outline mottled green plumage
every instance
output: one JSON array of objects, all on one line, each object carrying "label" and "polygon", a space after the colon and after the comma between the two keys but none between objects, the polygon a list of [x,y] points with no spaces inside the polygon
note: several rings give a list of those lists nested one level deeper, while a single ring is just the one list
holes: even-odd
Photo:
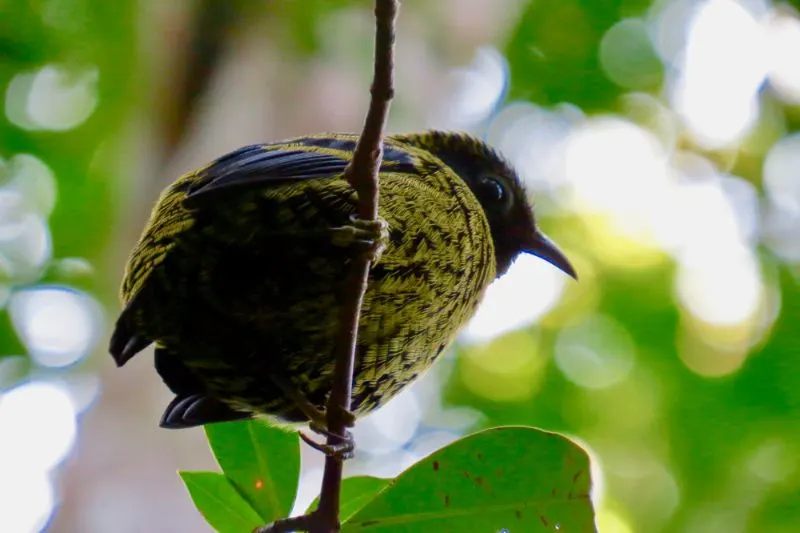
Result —
[{"label": "mottled green plumage", "polygon": [[[111,342],[111,351],[120,366],[151,342],[156,342],[156,369],[178,398],[168,408],[162,426],[182,427],[265,414],[296,422],[306,418],[271,377],[290,385],[321,409],[329,392],[342,289],[354,250],[336,243],[330,230],[350,225],[358,197],[341,175],[357,141],[354,135],[328,134],[242,148],[195,172],[184,175],[164,191],[128,263],[121,291],[124,307]],[[481,141],[462,134],[432,132],[416,135],[397,135],[386,138],[380,177],[379,215],[389,224],[389,238],[384,251],[371,270],[360,322],[353,394],[353,410],[358,416],[379,407],[427,369],[472,315],[487,287],[521,251],[536,253],[570,273],[569,264],[536,229],[533,216],[514,171]]]}]

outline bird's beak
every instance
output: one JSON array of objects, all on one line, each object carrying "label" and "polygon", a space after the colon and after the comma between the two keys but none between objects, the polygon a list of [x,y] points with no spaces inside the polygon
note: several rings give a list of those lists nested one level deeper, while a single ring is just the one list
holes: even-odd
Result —
[{"label": "bird's beak", "polygon": [[566,274],[577,280],[578,276],[574,268],[567,258],[554,242],[542,233],[537,231],[529,242],[523,247],[522,251],[536,256],[553,265]]}]

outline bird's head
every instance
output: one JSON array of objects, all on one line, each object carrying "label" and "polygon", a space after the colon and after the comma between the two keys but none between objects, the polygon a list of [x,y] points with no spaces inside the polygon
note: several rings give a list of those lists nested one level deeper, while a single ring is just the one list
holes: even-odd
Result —
[{"label": "bird's head", "polygon": [[519,253],[528,253],[545,260],[577,280],[577,274],[569,261],[556,245],[537,228],[534,213],[517,173],[498,153],[481,140],[467,134],[438,131],[429,131],[424,133],[391,136],[396,140],[430,151],[458,174],[468,185],[482,206],[488,220],[495,248],[497,276],[504,274]]}]

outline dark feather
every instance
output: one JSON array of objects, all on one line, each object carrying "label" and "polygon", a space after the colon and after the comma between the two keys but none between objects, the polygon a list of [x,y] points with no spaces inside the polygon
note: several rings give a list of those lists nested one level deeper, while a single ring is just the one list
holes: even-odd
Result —
[{"label": "dark feather", "polygon": [[198,393],[204,390],[199,380],[185,365],[180,353],[172,352],[162,346],[155,349],[154,362],[156,370],[164,382],[172,392],[178,395],[190,395]]},{"label": "dark feather", "polygon": [[184,429],[212,423],[252,419],[252,414],[236,411],[216,399],[198,394],[193,395],[178,395],[172,400],[163,413],[160,426],[169,429]]},{"label": "dark feather", "polygon": [[116,324],[115,328],[110,341],[109,350],[117,366],[120,367],[127,363],[131,358],[151,344],[152,341],[136,333],[128,324],[127,315],[123,312]]},{"label": "dark feather", "polygon": [[199,179],[188,191],[184,204],[189,206],[199,198],[204,197],[213,192],[233,187],[252,186],[262,186],[266,183],[280,181],[293,181],[334,176],[343,173],[348,163],[346,160],[330,155],[297,150],[265,150],[261,145],[254,145],[239,150],[223,157],[202,172],[203,178]]}]

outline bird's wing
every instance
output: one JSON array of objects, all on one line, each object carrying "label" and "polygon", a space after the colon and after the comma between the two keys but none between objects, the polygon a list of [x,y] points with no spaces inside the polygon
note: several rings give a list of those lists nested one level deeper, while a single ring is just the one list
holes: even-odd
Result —
[{"label": "bird's wing", "polygon": [[131,301],[151,272],[161,264],[184,233],[195,224],[194,208],[213,206],[219,192],[237,188],[267,188],[293,181],[336,176],[343,172],[348,162],[346,158],[323,153],[298,149],[299,143],[288,145],[252,145],[241,148],[221,157],[203,169],[185,175],[172,184],[162,196],[152,215],[137,246],[132,253],[122,287],[122,300],[127,303]]},{"label": "bird's wing", "polygon": [[252,145],[241,148],[221,157],[200,171],[188,174],[176,182],[161,199],[142,237],[129,262],[127,274],[123,282],[122,295],[126,305],[118,320],[109,349],[120,366],[150,344],[151,340],[138,334],[132,314],[136,306],[135,301],[146,281],[157,267],[162,264],[182,233],[194,224],[194,217],[189,210],[213,203],[219,192],[235,188],[264,188],[292,181],[329,177],[342,174],[348,163],[346,158],[310,150],[315,148],[297,149],[305,146],[301,143],[286,145]]},{"label": "bird's wing", "polygon": [[245,187],[263,187],[283,182],[334,176],[343,173],[348,163],[346,159],[323,153],[293,149],[270,149],[261,145],[253,145],[242,148],[224,156],[199,173],[199,179],[193,181],[188,190],[184,202],[185,206],[192,207],[208,197],[213,197],[215,192],[232,188]]}]

